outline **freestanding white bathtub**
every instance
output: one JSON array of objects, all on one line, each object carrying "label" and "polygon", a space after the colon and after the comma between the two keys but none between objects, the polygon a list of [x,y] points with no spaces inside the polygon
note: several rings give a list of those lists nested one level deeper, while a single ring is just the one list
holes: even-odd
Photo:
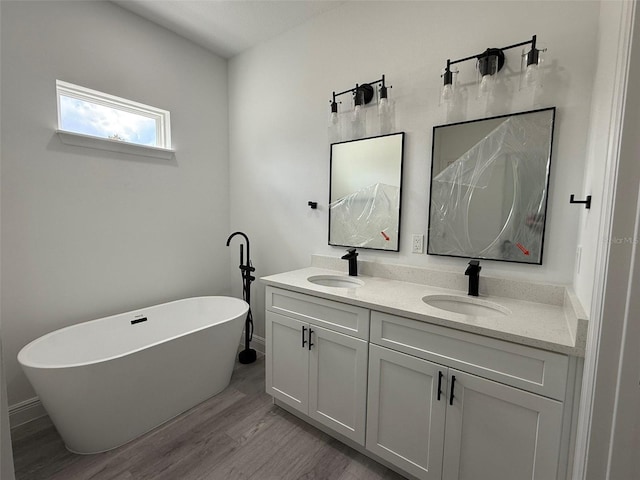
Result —
[{"label": "freestanding white bathtub", "polygon": [[221,391],[229,384],[248,306],[246,302],[236,298],[211,296],[185,299],[75,325],[49,333],[26,345],[18,354],[18,360],[69,450],[76,453],[89,454],[113,449],[143,434]]}]

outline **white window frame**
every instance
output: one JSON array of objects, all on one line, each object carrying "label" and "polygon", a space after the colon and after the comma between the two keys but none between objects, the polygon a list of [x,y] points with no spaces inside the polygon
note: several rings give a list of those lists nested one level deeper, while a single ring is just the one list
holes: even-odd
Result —
[{"label": "white window frame", "polygon": [[[164,158],[171,158],[174,152],[171,148],[170,112],[162,109],[84,87],[59,80],[56,80],[56,94],[58,117],[58,127],[57,132],[64,143],[81,146],[148,156]],[[62,129],[60,101],[61,96],[69,97],[153,119],[156,124],[156,146],[151,146],[130,142],[99,137]]]}]

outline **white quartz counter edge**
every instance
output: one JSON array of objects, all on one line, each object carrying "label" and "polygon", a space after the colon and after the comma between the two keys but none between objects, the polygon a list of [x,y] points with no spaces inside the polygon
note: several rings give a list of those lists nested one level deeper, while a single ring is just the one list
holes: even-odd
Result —
[{"label": "white quartz counter edge", "polygon": [[492,301],[505,307],[511,311],[511,316],[477,317],[454,313],[431,307],[422,301],[423,296],[437,294],[451,294],[465,296],[465,292],[377,277],[359,276],[365,285],[355,288],[338,288],[321,286],[307,281],[308,277],[319,275],[337,275],[335,270],[310,267],[260,278],[263,284],[363,307],[374,310],[503,340],[565,354],[584,357],[584,345],[576,345],[576,332],[570,328],[566,315],[566,309],[561,306],[544,304],[493,296],[480,296],[479,298]]}]

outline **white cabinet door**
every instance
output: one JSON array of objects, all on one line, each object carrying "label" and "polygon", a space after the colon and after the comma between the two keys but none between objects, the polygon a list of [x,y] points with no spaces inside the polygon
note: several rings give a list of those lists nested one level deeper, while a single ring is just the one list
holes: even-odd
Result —
[{"label": "white cabinet door", "polygon": [[[442,472],[443,444],[445,423],[447,368],[434,363],[371,344],[369,351],[369,380],[366,448],[377,455],[417,477],[424,480],[440,479]],[[441,394],[437,393],[440,382]]]},{"label": "white cabinet door", "polygon": [[364,445],[365,433],[368,342],[323,328],[312,325],[310,337],[312,344],[309,353],[309,416],[361,445]]},{"label": "white cabinet door", "polygon": [[[554,400],[458,371],[450,369],[446,422],[443,480],[494,480],[498,479],[521,480],[549,480],[556,479],[562,421],[562,403]],[[454,397],[452,403],[450,397],[452,389]]]},{"label": "white cabinet door", "polygon": [[308,367],[309,363],[308,336],[309,325],[303,322],[271,312],[266,312],[266,389],[267,393],[306,414],[308,410]]}]

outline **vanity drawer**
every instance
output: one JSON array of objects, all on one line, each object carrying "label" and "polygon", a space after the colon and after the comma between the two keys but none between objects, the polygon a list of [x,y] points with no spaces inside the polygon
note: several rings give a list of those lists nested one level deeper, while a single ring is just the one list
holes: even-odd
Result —
[{"label": "vanity drawer", "polygon": [[522,389],[559,400],[564,400],[566,387],[568,364],[568,357],[565,355],[503,341],[384,313],[373,311],[371,315],[371,334],[370,342],[424,359],[439,363]]},{"label": "vanity drawer", "polygon": [[335,331],[365,340],[369,340],[369,310],[367,309],[308,295],[267,286],[265,303],[268,311],[277,313],[316,325],[325,327]]}]

